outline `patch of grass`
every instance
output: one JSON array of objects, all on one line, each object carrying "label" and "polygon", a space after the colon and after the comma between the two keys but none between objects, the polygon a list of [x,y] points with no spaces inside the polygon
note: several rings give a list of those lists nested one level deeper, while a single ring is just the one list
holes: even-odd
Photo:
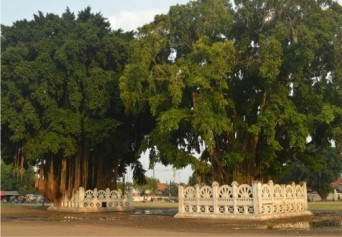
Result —
[{"label": "patch of grass", "polygon": [[308,203],[308,207],[309,211],[342,211],[342,202],[338,201],[332,202],[327,201],[327,202],[322,201],[320,202],[310,202]]},{"label": "patch of grass", "polygon": [[266,223],[266,228],[269,229],[274,229],[274,227],[273,223],[269,222]]},{"label": "patch of grass", "polygon": [[11,208],[22,209],[26,208],[33,209],[46,209],[50,206],[46,204],[43,207],[42,204],[1,204],[1,209]]},{"label": "patch of grass", "polygon": [[330,219],[321,219],[323,220],[315,221],[310,223],[312,227],[335,227],[340,225],[340,223],[334,220]]},{"label": "patch of grass", "polygon": [[174,202],[133,202],[133,206],[136,208],[178,208],[178,203]]},{"label": "patch of grass", "polygon": [[6,208],[24,208],[26,207],[22,205],[12,204],[1,204],[1,209]]}]

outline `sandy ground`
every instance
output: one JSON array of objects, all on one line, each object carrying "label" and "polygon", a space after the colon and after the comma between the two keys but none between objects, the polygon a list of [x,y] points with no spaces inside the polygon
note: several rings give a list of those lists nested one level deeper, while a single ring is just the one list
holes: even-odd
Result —
[{"label": "sandy ground", "polygon": [[[342,213],[337,212],[327,213],[320,213],[310,216],[264,221],[250,221],[206,219],[184,219],[174,218],[169,215],[147,215],[142,211],[127,213],[110,212],[104,213],[66,213],[50,211],[34,208],[7,208],[1,208],[1,236],[342,236]],[[315,227],[312,227],[312,223],[316,223]]]}]

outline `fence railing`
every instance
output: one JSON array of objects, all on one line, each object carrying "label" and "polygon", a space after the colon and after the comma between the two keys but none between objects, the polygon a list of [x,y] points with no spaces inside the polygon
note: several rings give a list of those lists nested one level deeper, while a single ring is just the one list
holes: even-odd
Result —
[{"label": "fence railing", "polygon": [[290,215],[298,215],[311,214],[307,210],[307,197],[306,182],[297,185],[293,183],[290,185],[285,185],[273,184],[272,180],[265,184],[254,181],[252,185],[240,184],[234,181],[231,185],[225,185],[219,186],[217,182],[213,182],[212,186],[204,186],[200,187],[199,185],[185,187],[181,185],[179,187],[179,209],[176,217],[200,217],[241,218],[265,218]]},{"label": "fence railing", "polygon": [[93,190],[86,190],[81,186],[77,191],[72,194],[71,199],[66,196],[62,199],[61,206],[59,207],[54,207],[51,209],[58,210],[63,210],[84,212],[101,211],[125,211],[134,209],[133,206],[132,188],[128,188],[128,190],[124,193],[120,190],[111,190],[108,188],[105,190],[97,190],[96,188]]}]

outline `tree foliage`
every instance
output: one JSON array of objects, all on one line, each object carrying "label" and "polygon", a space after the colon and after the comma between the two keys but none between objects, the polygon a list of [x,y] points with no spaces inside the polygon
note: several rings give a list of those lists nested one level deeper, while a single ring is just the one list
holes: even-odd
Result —
[{"label": "tree foliage", "polygon": [[24,20],[15,22],[12,26],[2,26],[1,44],[2,108],[2,157],[8,161],[14,160],[16,169],[21,169],[26,164],[31,163],[39,168],[39,178],[38,187],[41,193],[48,196],[49,200],[57,200],[64,194],[69,194],[80,186],[87,188],[97,188],[115,187],[117,178],[124,174],[127,165],[133,165],[135,177],[141,180],[144,171],[137,160],[136,151],[142,131],[147,128],[142,126],[140,117],[132,117],[124,115],[122,103],[119,96],[118,81],[127,59],[128,45],[133,36],[132,32],[112,31],[108,22],[98,13],[94,15],[89,7],[76,15],[67,9],[61,17],[53,14],[43,15],[40,11],[31,22]]},{"label": "tree foliage", "polygon": [[157,190],[157,184],[160,183],[159,179],[158,179],[151,177],[145,177],[145,182],[142,183],[134,182],[133,185],[134,188],[140,190],[140,194],[143,195],[147,194],[146,193],[145,191],[151,192],[149,193],[151,194],[155,194]]},{"label": "tree foliage", "polygon": [[29,193],[35,193],[36,191],[35,187],[34,186],[36,178],[35,175],[34,171],[32,167],[28,167],[26,168],[26,172],[22,175],[15,170],[11,164],[6,164],[1,158],[1,190],[12,191],[17,191],[21,195],[25,195]]},{"label": "tree foliage", "polygon": [[[313,161],[316,157],[307,153],[308,146],[313,146],[320,151],[329,148],[331,139],[335,141],[341,159],[342,96],[341,91],[341,28],[342,24],[341,5],[332,1],[301,1],[284,0],[278,1],[256,0],[250,1],[236,0],[234,9],[227,0],[199,0],[171,7],[169,14],[156,16],[153,22],[140,28],[135,40],[131,43],[129,61],[120,80],[121,97],[127,112],[134,114],[148,110],[156,120],[156,125],[146,138],[141,150],[150,149],[152,161],[160,161],[165,164],[172,164],[176,167],[183,167],[188,164],[193,164],[195,168],[210,165],[213,178],[220,183],[229,183],[233,180],[244,182],[250,182],[255,179],[264,180],[282,175],[284,163],[289,160],[302,160],[308,155]],[[202,155],[198,160],[193,154],[194,150]],[[306,140],[310,135],[311,141]]]},{"label": "tree foliage", "polygon": [[331,184],[338,176],[337,174],[341,173],[342,169],[342,164],[341,160],[336,151],[336,148],[328,148],[322,151],[316,149],[312,146],[309,146],[304,154],[302,159],[291,160],[285,163],[284,174],[279,178],[279,182],[293,182],[306,181],[309,189],[314,190],[320,195],[323,200],[325,200],[331,190],[332,192]]}]

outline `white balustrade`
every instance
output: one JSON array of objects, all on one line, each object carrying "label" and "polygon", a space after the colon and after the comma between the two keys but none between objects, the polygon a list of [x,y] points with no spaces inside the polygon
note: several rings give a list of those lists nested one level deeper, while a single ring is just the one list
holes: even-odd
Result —
[{"label": "white balustrade", "polygon": [[111,191],[108,187],[106,190],[97,190],[96,188],[93,190],[86,190],[81,186],[77,191],[73,192],[69,199],[66,194],[62,199],[60,207],[52,207],[51,210],[74,211],[82,212],[103,211],[126,211],[134,209],[133,207],[133,203],[132,188],[129,188],[124,194],[120,189]]},{"label": "white balustrade", "polygon": [[312,214],[307,211],[307,191],[305,182],[298,185],[293,183],[290,185],[284,185],[274,184],[270,180],[266,185],[259,182],[253,182],[252,185],[240,184],[234,181],[231,185],[225,185],[219,186],[217,182],[213,182],[212,186],[203,186],[195,185],[194,187],[190,186],[186,187],[182,185],[179,186],[179,203],[178,214],[174,217],[207,217],[230,218],[255,218],[264,219],[276,217]]}]

